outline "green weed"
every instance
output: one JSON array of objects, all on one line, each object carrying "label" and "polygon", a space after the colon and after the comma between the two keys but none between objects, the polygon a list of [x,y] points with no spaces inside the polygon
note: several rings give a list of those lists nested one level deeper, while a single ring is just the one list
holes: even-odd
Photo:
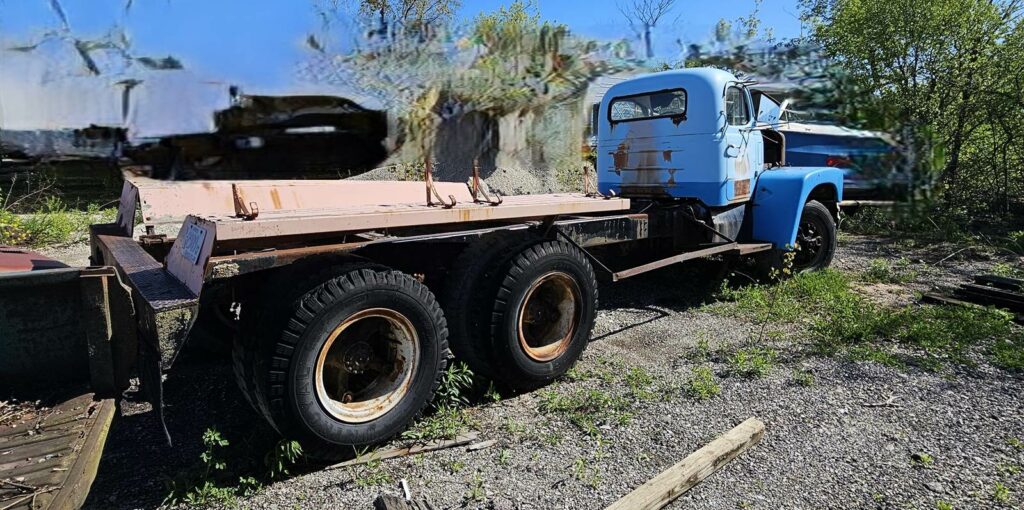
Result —
[{"label": "green weed", "polygon": [[861,274],[861,280],[871,283],[902,284],[913,280],[917,276],[917,272],[909,269],[910,263],[909,259],[903,258],[899,259],[894,267],[887,260],[875,258],[870,261],[868,269]]},{"label": "green weed", "polygon": [[477,471],[474,475],[468,492],[465,498],[470,501],[483,501],[486,497],[486,491],[484,485],[484,481],[479,471]]},{"label": "green weed", "polygon": [[208,429],[203,433],[202,440],[205,449],[200,455],[200,459],[192,468],[180,473],[167,483],[168,493],[163,503],[170,505],[186,504],[191,505],[205,505],[213,503],[226,504],[232,503],[236,492],[234,488],[224,487],[219,486],[217,482],[226,469],[227,465],[223,457],[223,449],[229,445],[229,441],[222,436],[216,429]]},{"label": "green weed", "polygon": [[934,457],[927,453],[916,453],[911,456],[911,460],[913,465],[920,467],[931,467],[934,463]]},{"label": "green weed", "polygon": [[84,240],[88,234],[88,225],[95,223],[110,223],[116,218],[117,210],[113,208],[102,209],[96,204],[89,205],[85,211],[70,209],[59,197],[49,197],[43,203],[39,211],[19,216],[8,213],[0,214],[0,243],[40,246],[63,244]]},{"label": "green weed", "polygon": [[394,478],[384,467],[381,459],[375,459],[359,466],[355,466],[351,468],[352,477],[357,486],[364,487],[372,487],[390,485],[394,483]]},{"label": "green weed", "polygon": [[498,461],[499,465],[504,466],[508,466],[511,460],[512,454],[511,450],[507,448],[503,448],[499,453],[498,457]]},{"label": "green weed", "polygon": [[281,439],[270,452],[268,452],[264,458],[264,464],[267,469],[267,478],[271,480],[276,480],[281,479],[290,475],[289,469],[301,458],[303,453],[302,448],[299,442],[293,440]]},{"label": "green weed", "polygon": [[999,503],[1008,503],[1010,498],[1010,491],[1007,486],[1000,482],[996,482],[993,488],[992,497],[993,500]]},{"label": "green weed", "polygon": [[573,464],[573,475],[576,479],[585,483],[594,489],[598,488],[601,481],[601,475],[597,468],[590,466],[587,460],[581,457],[576,459]]},{"label": "green weed", "polygon": [[765,348],[751,348],[747,349],[740,349],[736,351],[727,359],[730,367],[730,373],[746,377],[760,377],[768,374],[773,367],[777,359],[778,355],[777,351]]},{"label": "green weed", "polygon": [[469,404],[467,393],[473,385],[474,374],[465,363],[458,361],[448,366],[442,378],[433,400],[433,406],[438,409],[445,408],[457,408],[464,407]]},{"label": "green weed", "polygon": [[[775,285],[773,289],[759,285],[730,290],[723,294],[734,302],[735,310],[756,320],[763,320],[770,315],[773,320],[807,324],[808,335],[821,354],[831,354],[844,350],[851,358],[873,361],[897,367],[909,362],[930,370],[940,370],[946,363],[971,364],[967,355],[972,346],[980,346],[995,364],[1006,369],[1021,369],[1024,365],[1024,332],[1013,326],[1011,314],[992,308],[920,305],[895,308],[877,304],[854,291],[848,277],[832,269],[815,273],[796,275]],[[732,363],[738,365],[751,360],[750,353],[733,355]]]},{"label": "green weed", "polygon": [[1019,266],[1001,262],[995,264],[990,271],[993,275],[1009,278],[1024,278],[1024,268]]},{"label": "green weed", "polygon": [[687,391],[689,395],[700,400],[707,400],[719,394],[721,390],[711,369],[706,366],[702,366],[696,368],[687,382]]},{"label": "green weed", "polygon": [[401,438],[419,441],[453,439],[470,428],[476,426],[476,422],[471,418],[465,409],[443,407],[435,410],[417,421],[414,426],[401,433]]},{"label": "green weed", "polygon": [[795,368],[793,372],[792,376],[795,383],[800,386],[805,387],[810,387],[814,385],[815,381],[813,373],[810,371],[805,369]]},{"label": "green weed", "polygon": [[599,426],[612,423],[623,424],[628,423],[633,415],[629,412],[633,406],[628,399],[597,389],[577,390],[568,394],[562,394],[552,390],[542,393],[540,407],[542,412],[560,415],[565,417],[584,432],[591,436],[599,436]]}]

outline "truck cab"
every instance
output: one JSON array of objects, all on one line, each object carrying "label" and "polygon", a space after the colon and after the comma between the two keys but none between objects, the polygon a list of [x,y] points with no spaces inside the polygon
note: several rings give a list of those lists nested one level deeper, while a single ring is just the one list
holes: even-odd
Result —
[{"label": "truck cab", "polygon": [[838,204],[842,195],[842,172],[833,168],[799,168],[785,166],[785,137],[776,130],[782,108],[767,95],[751,93],[748,83],[725,71],[706,67],[644,74],[611,86],[603,97],[597,113],[597,165],[598,187],[601,193],[654,202],[692,204],[713,228],[724,230],[727,238],[750,242],[770,242],[780,251],[796,249],[803,206],[813,199],[830,211],[833,221],[838,219]]}]

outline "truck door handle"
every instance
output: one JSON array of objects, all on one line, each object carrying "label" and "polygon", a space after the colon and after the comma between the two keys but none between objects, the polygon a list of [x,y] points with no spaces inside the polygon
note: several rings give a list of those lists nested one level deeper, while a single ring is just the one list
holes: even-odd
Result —
[{"label": "truck door handle", "polygon": [[730,144],[726,147],[725,156],[732,158],[738,157],[740,153],[740,149],[737,145]]}]

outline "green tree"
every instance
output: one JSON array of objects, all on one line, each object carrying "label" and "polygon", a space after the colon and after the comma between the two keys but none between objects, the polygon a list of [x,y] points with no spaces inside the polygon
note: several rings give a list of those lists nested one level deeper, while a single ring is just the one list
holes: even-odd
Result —
[{"label": "green tree", "polygon": [[[1004,97],[1003,84],[1010,77],[1005,68],[1011,40],[1019,30],[1020,0],[889,0],[882,2],[870,0],[805,0],[805,17],[813,22],[813,38],[863,91],[869,91],[870,101],[882,114],[878,116],[886,125],[872,127],[898,127],[909,150],[909,164],[925,177],[936,177],[945,188],[959,188],[965,155],[976,152],[979,134],[990,129],[992,103],[1001,99],[1020,106],[1019,93],[1010,98]],[[1017,51],[1011,58],[1019,63],[1020,55]]]}]

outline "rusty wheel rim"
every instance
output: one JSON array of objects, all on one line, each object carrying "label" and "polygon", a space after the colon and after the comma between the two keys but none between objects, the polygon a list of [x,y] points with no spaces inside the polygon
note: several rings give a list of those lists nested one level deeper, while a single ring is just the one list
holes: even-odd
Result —
[{"label": "rusty wheel rim", "polygon": [[576,331],[582,314],[582,299],[578,283],[565,272],[555,271],[544,274],[533,283],[526,293],[519,309],[517,327],[520,346],[528,357],[537,362],[546,362],[555,359],[567,350]]},{"label": "rusty wheel rim", "polygon": [[410,320],[402,314],[392,309],[376,308],[360,311],[350,316],[334,329],[320,350],[315,371],[316,396],[323,408],[338,420],[351,423],[367,422],[384,415],[396,406],[409,391],[419,358],[419,338]]}]

